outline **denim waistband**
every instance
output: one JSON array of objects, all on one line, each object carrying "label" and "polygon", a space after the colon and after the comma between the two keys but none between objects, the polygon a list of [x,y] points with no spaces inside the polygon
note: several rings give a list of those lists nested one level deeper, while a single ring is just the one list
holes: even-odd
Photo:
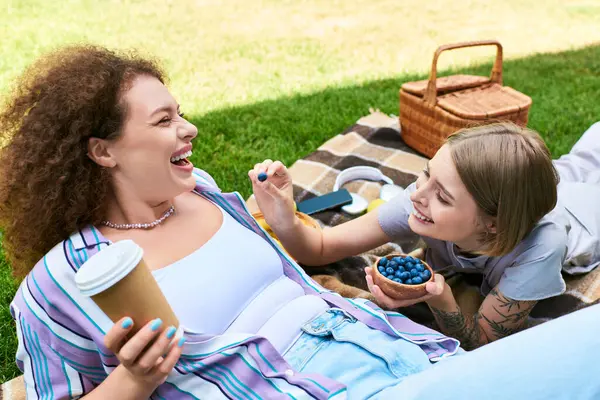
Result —
[{"label": "denim waistband", "polygon": [[330,335],[333,330],[344,323],[355,323],[357,319],[342,309],[336,308],[332,308],[323,312],[307,322],[301,328],[303,332],[316,336],[325,336]]}]

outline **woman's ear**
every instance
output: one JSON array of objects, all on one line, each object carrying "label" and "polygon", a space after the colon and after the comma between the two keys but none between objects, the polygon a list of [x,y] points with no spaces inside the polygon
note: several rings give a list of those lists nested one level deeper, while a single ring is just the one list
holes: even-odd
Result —
[{"label": "woman's ear", "polygon": [[489,233],[495,234],[497,233],[496,224],[496,219],[492,217],[490,217],[486,219],[485,223],[486,229],[487,229]]},{"label": "woman's ear", "polygon": [[93,161],[99,165],[108,168],[112,168],[116,166],[116,162],[113,157],[109,149],[107,141],[99,138],[92,137],[88,141],[88,157]]}]

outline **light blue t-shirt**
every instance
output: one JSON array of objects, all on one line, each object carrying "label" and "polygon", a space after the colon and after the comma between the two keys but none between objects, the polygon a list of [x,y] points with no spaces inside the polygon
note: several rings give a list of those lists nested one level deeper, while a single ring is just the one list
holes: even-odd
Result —
[{"label": "light blue t-shirt", "polygon": [[[436,270],[450,267],[459,272],[483,274],[481,292],[485,297],[496,285],[505,296],[517,300],[539,300],[559,295],[565,291],[566,286],[561,271],[573,273],[586,272],[598,265],[600,257],[600,242],[598,238],[598,212],[592,210],[591,204],[600,204],[600,186],[565,183],[559,186],[559,200],[556,208],[542,218],[536,226],[511,253],[500,257],[478,256],[466,257],[459,254],[454,244],[450,242],[422,237],[427,246],[426,261]],[[408,224],[408,219],[413,210],[413,205],[409,197],[415,189],[414,182],[395,198],[378,208],[379,223],[386,234],[408,251],[416,245],[420,237],[412,232]]]}]

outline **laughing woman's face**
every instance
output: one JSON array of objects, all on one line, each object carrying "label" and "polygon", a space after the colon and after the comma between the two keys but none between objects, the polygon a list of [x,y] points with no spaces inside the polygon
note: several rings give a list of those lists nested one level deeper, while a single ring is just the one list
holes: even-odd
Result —
[{"label": "laughing woman's face", "polygon": [[173,198],[186,191],[191,191],[195,186],[195,180],[192,174],[193,166],[188,159],[192,151],[191,141],[197,136],[197,128],[184,119],[177,103],[166,87],[157,78],[141,75],[134,79],[130,88],[124,95],[122,99],[126,106],[126,118],[124,122],[122,134],[115,140],[105,145],[114,165],[110,168],[113,178],[113,183],[117,192],[125,192],[150,203],[158,203]]}]

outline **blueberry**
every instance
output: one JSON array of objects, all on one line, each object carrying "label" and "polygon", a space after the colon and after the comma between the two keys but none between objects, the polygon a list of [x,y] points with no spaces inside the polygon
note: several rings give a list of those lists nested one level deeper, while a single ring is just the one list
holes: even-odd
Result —
[{"label": "blueberry", "polygon": [[404,258],[398,257],[399,261],[397,262],[401,265],[403,265],[407,262],[406,261]]},{"label": "blueberry", "polygon": [[379,272],[383,274],[385,272],[385,268],[383,266],[379,265],[378,268]]},{"label": "blueberry", "polygon": [[422,264],[418,264],[414,267],[418,270],[416,271],[422,272],[426,269],[425,268]]},{"label": "blueberry", "polygon": [[384,257],[382,258],[378,261],[378,265],[382,266],[386,266],[388,262],[388,259]]},{"label": "blueberry", "polygon": [[419,284],[423,283],[422,277],[418,276],[413,278],[412,279],[413,284]]},{"label": "blueberry", "polygon": [[401,277],[403,271],[398,270],[395,272],[395,276],[400,277]]},{"label": "blueberry", "polygon": [[411,278],[411,276],[409,272],[403,272],[401,275],[401,279],[406,280]]},{"label": "blueberry", "polygon": [[389,275],[393,275],[395,271],[394,270],[394,269],[388,266],[386,269],[386,273]]},{"label": "blueberry", "polygon": [[401,272],[405,272],[406,271],[403,265],[398,265],[398,266],[397,270]]},{"label": "blueberry", "polygon": [[388,262],[387,266],[395,269],[398,267],[398,264],[394,261],[393,260]]},{"label": "blueberry", "polygon": [[414,268],[415,264],[413,262],[409,261],[407,263],[406,261],[405,267],[409,270],[413,268]]},{"label": "blueberry", "polygon": [[428,280],[431,276],[431,274],[429,270],[424,270],[421,274],[421,275],[424,280]]},{"label": "blueberry", "polygon": [[403,259],[402,258],[402,257],[395,256],[397,257],[393,257],[392,260],[399,264],[401,263]]},{"label": "blueberry", "polygon": [[258,180],[262,182],[266,180],[267,178],[267,174],[264,172],[262,172],[258,174]]},{"label": "blueberry", "polygon": [[420,275],[418,271],[414,268],[410,270],[410,274],[413,278]]},{"label": "blueberry", "polygon": [[402,283],[402,280],[399,278],[395,277],[394,279],[393,277],[393,281],[398,283]]},{"label": "blueberry", "polygon": [[405,283],[406,284],[408,285],[412,285],[413,283],[412,278],[411,280],[410,278],[406,280]]}]

